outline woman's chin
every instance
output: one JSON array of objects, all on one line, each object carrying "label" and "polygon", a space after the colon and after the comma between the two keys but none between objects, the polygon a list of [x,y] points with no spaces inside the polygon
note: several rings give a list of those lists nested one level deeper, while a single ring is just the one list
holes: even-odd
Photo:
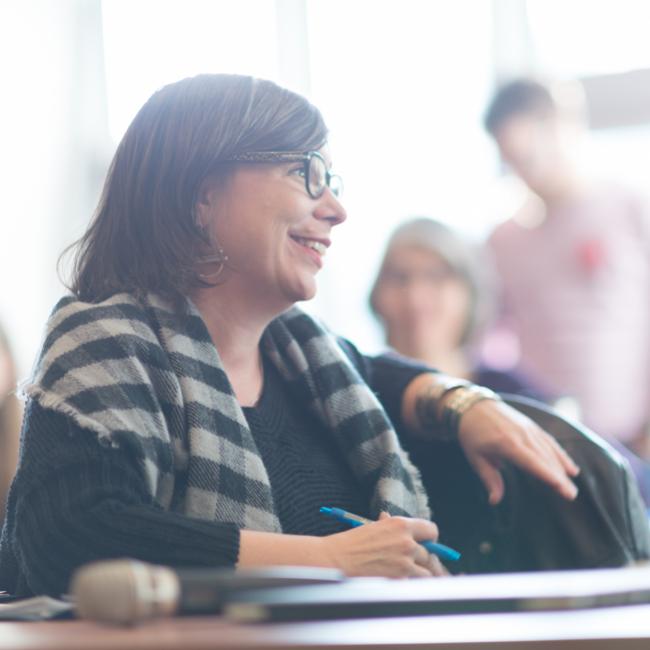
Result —
[{"label": "woman's chin", "polygon": [[295,302],[308,301],[312,300],[315,297],[316,293],[316,288],[314,287],[313,289],[302,292],[301,296],[295,300]]},{"label": "woman's chin", "polygon": [[310,282],[302,282],[287,288],[287,289],[284,293],[287,298],[293,303],[311,300],[315,297],[317,288],[314,280]]}]

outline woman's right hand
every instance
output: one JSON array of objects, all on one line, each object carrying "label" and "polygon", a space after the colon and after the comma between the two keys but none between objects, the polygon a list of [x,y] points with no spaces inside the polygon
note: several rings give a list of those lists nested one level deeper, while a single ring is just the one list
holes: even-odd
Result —
[{"label": "woman's right hand", "polygon": [[434,523],[428,520],[395,516],[383,512],[378,521],[322,538],[328,563],[340,569],[348,576],[379,576],[396,578],[411,577],[423,577],[435,575],[446,575],[447,573],[437,557],[429,553],[419,542],[438,539],[438,528]]}]

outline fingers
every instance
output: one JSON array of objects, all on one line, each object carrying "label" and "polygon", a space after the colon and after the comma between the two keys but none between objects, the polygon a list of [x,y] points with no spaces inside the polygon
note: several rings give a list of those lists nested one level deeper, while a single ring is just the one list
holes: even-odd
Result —
[{"label": "fingers", "polygon": [[445,575],[446,573],[442,565],[437,557],[429,552],[420,542],[427,540],[437,540],[439,534],[437,525],[433,522],[425,519],[396,517],[395,520],[401,520],[409,529],[413,539],[416,543],[413,552],[414,572],[410,575],[413,577],[424,575],[428,576]]},{"label": "fingers", "polygon": [[413,560],[415,564],[426,569],[430,572],[430,555],[431,555],[425,547],[418,543],[413,556]]},{"label": "fingers", "polygon": [[402,571],[395,577],[429,577],[440,574],[434,573],[440,570],[439,567],[432,563],[431,556],[429,552],[421,545],[416,543],[413,552],[406,562],[404,562]]},{"label": "fingers", "polygon": [[429,552],[425,547],[419,545],[420,549],[414,559],[416,566],[422,569],[426,569],[427,575],[434,576],[445,576],[450,574],[437,556]]},{"label": "fingers", "polygon": [[479,458],[474,461],[474,468],[485,487],[488,494],[488,500],[491,505],[497,505],[502,499],[505,491],[503,478],[500,472],[492,463],[485,459]]},{"label": "fingers", "polygon": [[436,556],[432,554],[423,546],[417,542],[412,556],[413,564],[409,571],[409,577],[426,577],[447,575],[446,570]]},{"label": "fingers", "polygon": [[534,452],[530,462],[538,461],[539,472],[548,473],[548,478],[544,478],[544,473],[538,476],[549,483],[564,497],[571,500],[575,499],[578,492],[577,488],[570,478],[577,475],[580,470],[568,454],[559,444],[554,437],[544,431],[536,425],[532,423],[535,445],[542,450],[538,457]]},{"label": "fingers", "polygon": [[392,523],[390,525],[399,530],[403,530],[411,535],[417,541],[429,540],[436,541],[439,535],[439,531],[437,525],[430,520],[418,518],[397,516],[392,516],[386,512],[382,512],[379,516],[379,521],[390,519]]},{"label": "fingers", "polygon": [[438,577],[451,575],[449,573],[442,563],[439,558],[432,554],[429,557],[429,569],[432,575]]},{"label": "fingers", "polygon": [[565,470],[570,476],[575,477],[580,473],[580,469],[563,447],[561,446],[553,436],[546,434],[550,443],[558,457],[560,462]]},{"label": "fingers", "polygon": [[424,567],[419,565],[414,565],[411,573],[406,577],[412,578],[416,578],[431,577],[435,575],[428,567]]},{"label": "fingers", "polygon": [[395,578],[445,575],[445,569],[437,558],[433,558],[421,542],[425,540],[438,540],[438,529],[436,524],[428,520],[398,516],[390,516],[387,512],[382,512],[378,521],[343,532],[324,537],[327,552],[336,557],[337,564],[350,576],[364,576],[378,575]]},{"label": "fingers", "polygon": [[438,540],[438,528],[435,523],[425,519],[402,517],[392,517],[387,513],[380,513],[379,521],[391,520],[389,526],[397,533],[403,533],[410,542],[404,544],[403,551],[409,558],[411,563],[406,572],[409,577],[444,575],[445,571],[437,557],[433,556],[420,542],[427,540]]},{"label": "fingers", "polygon": [[479,475],[488,492],[490,503],[495,504],[501,500],[504,489],[503,480],[499,471],[499,464],[503,461],[509,461],[548,484],[566,499],[573,500],[577,495],[577,488],[570,479],[579,473],[579,468],[564,449],[559,445],[555,439],[522,413],[503,403],[492,403],[485,401],[474,405],[462,418],[459,439],[469,460]]},{"label": "fingers", "polygon": [[519,451],[516,461],[521,468],[545,482],[555,489],[560,495],[569,500],[576,499],[579,490],[567,475],[566,471],[555,454],[549,459],[550,453],[542,455],[533,447],[522,447]]},{"label": "fingers", "polygon": [[436,541],[439,535],[439,531],[437,526],[433,521],[417,518],[405,518],[409,525],[414,538],[416,541],[431,540]]}]

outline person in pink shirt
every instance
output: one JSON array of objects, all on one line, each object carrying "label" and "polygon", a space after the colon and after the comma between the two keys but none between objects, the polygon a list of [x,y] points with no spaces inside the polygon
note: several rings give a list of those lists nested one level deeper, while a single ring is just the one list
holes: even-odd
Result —
[{"label": "person in pink shirt", "polygon": [[522,370],[560,393],[576,398],[582,420],[598,433],[611,440],[618,441],[647,460],[650,456],[649,429],[650,387],[650,214],[644,201],[631,190],[611,183],[596,182],[588,177],[574,155],[581,123],[581,112],[543,85],[531,80],[516,80],[498,89],[485,114],[485,127],[494,139],[505,164],[526,184],[531,194],[521,210],[494,230],[488,240],[502,286],[503,317],[518,339]]}]

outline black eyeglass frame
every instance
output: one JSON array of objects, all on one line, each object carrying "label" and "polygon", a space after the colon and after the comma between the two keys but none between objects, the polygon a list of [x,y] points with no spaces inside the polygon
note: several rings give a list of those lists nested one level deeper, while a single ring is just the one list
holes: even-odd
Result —
[{"label": "black eyeglass frame", "polygon": [[[303,170],[306,190],[309,196],[314,199],[320,198],[323,194],[327,186],[333,193],[337,198],[342,192],[343,183],[341,177],[336,174],[332,174],[327,168],[327,164],[323,156],[318,151],[298,152],[290,152],[266,151],[264,152],[247,152],[235,155],[223,162],[264,163],[278,163],[303,162],[304,167]],[[313,192],[310,187],[310,180],[311,160],[315,157],[322,161],[325,172],[325,183],[321,191],[317,194]],[[338,187],[332,189],[332,181],[334,178],[338,183]]]}]

